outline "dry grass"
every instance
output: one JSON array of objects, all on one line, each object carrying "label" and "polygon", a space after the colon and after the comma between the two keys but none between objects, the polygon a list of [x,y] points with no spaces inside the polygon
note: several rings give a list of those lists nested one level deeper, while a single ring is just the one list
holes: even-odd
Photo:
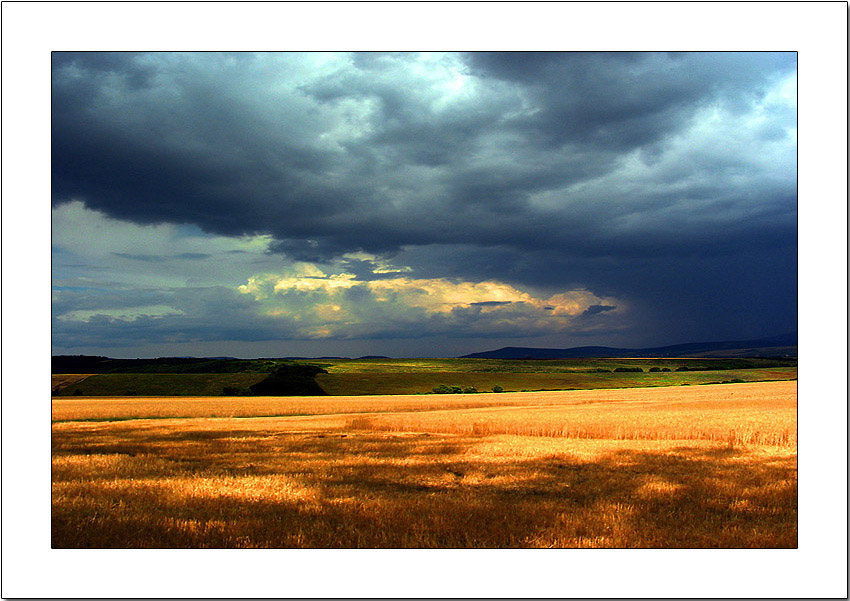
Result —
[{"label": "dry grass", "polygon": [[[539,400],[525,396],[488,394],[471,396],[448,395],[410,396],[392,395],[369,398],[360,396],[346,397],[142,397],[132,399],[98,398],[54,398],[52,405],[52,418],[54,422],[69,421],[102,421],[136,419],[191,418],[207,417],[214,418],[277,417],[358,413],[379,413],[398,411],[429,411],[450,408],[455,410],[481,407],[531,405],[539,404]],[[548,402],[559,402],[553,399]]]},{"label": "dry grass", "polygon": [[[205,418],[54,423],[53,428],[53,547],[796,547],[796,435],[766,446],[767,432],[793,429],[794,382],[668,389],[491,395],[506,406],[446,411],[457,398],[349,399],[334,413],[327,412],[329,399],[314,399],[308,416],[240,419]],[[722,436],[707,441],[694,425],[698,420],[713,432],[759,432],[732,448]],[[494,432],[525,427],[550,424],[552,436]],[[563,424],[596,428],[596,438],[574,438]],[[114,417],[115,405],[97,405],[99,420]],[[494,424],[487,432],[474,424]],[[425,401],[440,407],[426,412]]]},{"label": "dry grass", "polygon": [[694,440],[722,441],[730,444],[796,446],[796,391],[784,383],[765,383],[747,387],[723,385],[690,389],[677,395],[660,395],[653,391],[637,390],[626,396],[626,400],[615,400],[603,397],[596,403],[537,407],[531,412],[527,407],[474,409],[462,412],[447,410],[411,415],[398,415],[354,418],[348,422],[350,426],[374,430],[435,432],[480,435],[505,434],[556,437],[605,439]]}]

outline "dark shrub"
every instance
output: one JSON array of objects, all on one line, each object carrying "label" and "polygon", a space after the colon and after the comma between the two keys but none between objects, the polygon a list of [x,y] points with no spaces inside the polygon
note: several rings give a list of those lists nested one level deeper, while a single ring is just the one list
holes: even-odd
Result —
[{"label": "dark shrub", "polygon": [[619,367],[614,369],[615,374],[616,373],[630,373],[643,372],[643,368],[635,368]]},{"label": "dark shrub", "polygon": [[320,373],[328,373],[323,368],[308,364],[285,364],[278,367],[265,379],[249,388],[251,394],[259,396],[289,396],[326,395],[325,391],[321,388],[315,380],[315,376]]},{"label": "dark shrub", "polygon": [[497,384],[492,387],[492,391],[495,393],[500,393],[504,391],[503,387]]},{"label": "dark shrub", "polygon": [[473,386],[467,386],[463,388],[463,393],[467,394],[478,393],[477,389]]},{"label": "dark shrub", "polygon": [[663,372],[671,372],[671,369],[666,367],[665,367],[660,370]]},{"label": "dark shrub", "polygon": [[685,366],[681,366],[677,368],[676,371],[679,372],[689,371],[689,368]]},{"label": "dark shrub", "polygon": [[649,370],[649,372],[661,372],[661,368],[657,367],[651,367]]},{"label": "dark shrub", "polygon": [[224,386],[223,389],[223,396],[250,396],[251,392],[249,388],[228,386]]},{"label": "dark shrub", "polygon": [[452,388],[444,384],[440,384],[440,385],[433,387],[432,391],[435,393],[442,394],[447,394],[452,392]]}]

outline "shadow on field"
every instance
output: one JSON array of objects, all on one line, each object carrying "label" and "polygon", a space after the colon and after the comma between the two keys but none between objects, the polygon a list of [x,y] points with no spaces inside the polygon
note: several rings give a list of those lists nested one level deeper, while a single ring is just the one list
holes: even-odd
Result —
[{"label": "shadow on field", "polygon": [[422,547],[796,547],[796,460],[733,449],[685,447],[660,451],[618,450],[591,461],[569,452],[541,456],[488,454],[480,450],[486,438],[441,435],[350,432],[284,433],[258,430],[180,431],[126,426],[88,431],[54,431],[54,495],[52,541],[54,547],[368,547],[391,548]]}]

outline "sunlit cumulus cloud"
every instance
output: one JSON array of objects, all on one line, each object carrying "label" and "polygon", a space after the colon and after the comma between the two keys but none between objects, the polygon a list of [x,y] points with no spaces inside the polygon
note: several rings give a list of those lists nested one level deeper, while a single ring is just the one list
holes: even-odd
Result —
[{"label": "sunlit cumulus cloud", "polygon": [[566,332],[580,333],[620,327],[628,307],[616,298],[598,296],[583,288],[540,298],[503,283],[493,281],[473,282],[399,277],[363,281],[348,273],[325,274],[316,266],[300,262],[284,275],[256,275],[235,289],[219,287],[91,290],[84,288],[54,290],[54,344],[61,347],[84,333],[92,347],[118,347],[159,341],[188,343],[220,340],[239,341],[386,339],[529,337]]},{"label": "sunlit cumulus cloud", "polygon": [[[422,279],[403,277],[360,281],[353,273],[326,274],[310,264],[302,264],[293,272],[283,275],[257,275],[238,289],[262,304],[264,313],[295,326],[300,336],[323,338],[454,336],[511,337],[550,334],[572,329],[582,331],[603,326],[610,327],[626,310],[624,302],[608,297],[602,298],[585,289],[568,291],[545,298],[537,298],[510,285],[495,281],[470,282],[436,278]],[[576,318],[603,314],[597,321]]]}]

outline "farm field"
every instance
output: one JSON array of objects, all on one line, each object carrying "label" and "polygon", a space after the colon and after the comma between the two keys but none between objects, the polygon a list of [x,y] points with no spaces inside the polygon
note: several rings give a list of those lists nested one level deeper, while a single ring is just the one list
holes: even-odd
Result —
[{"label": "farm field", "polygon": [[440,384],[463,387],[472,386],[485,393],[498,384],[507,392],[550,390],[572,390],[690,385],[716,383],[737,379],[747,382],[796,379],[797,373],[796,368],[781,367],[753,369],[644,373],[600,373],[560,371],[548,372],[427,372],[396,373],[388,372],[352,372],[317,374],[316,381],[330,395],[416,394],[430,391]]},{"label": "farm field", "polygon": [[[57,392],[57,396],[135,396],[139,395],[178,396],[192,395],[199,396],[212,396],[221,395],[225,387],[246,387],[259,382],[269,375],[260,373],[208,374],[189,373],[185,374],[156,374],[118,373],[116,374],[94,374],[60,386]],[[53,375],[53,385],[56,389],[56,378],[69,378],[65,375]]]},{"label": "farm field", "polygon": [[54,395],[64,389],[69,389],[74,384],[88,378],[94,374],[52,374],[51,391]]},{"label": "farm field", "polygon": [[514,373],[587,373],[596,370],[612,370],[618,368],[641,368],[646,371],[652,367],[667,368],[673,370],[682,367],[717,370],[788,366],[796,365],[796,359],[732,358],[589,358],[521,360],[515,359],[450,358],[389,359],[334,359],[313,361],[327,368],[329,373],[396,373],[451,372]]},{"label": "farm field", "polygon": [[[496,384],[506,391],[618,388],[716,383],[737,380],[746,382],[797,379],[796,362],[765,359],[584,359],[550,360],[442,359],[368,359],[364,360],[318,360],[310,363],[326,371],[315,375],[316,388],[332,396],[430,393],[438,385],[473,387],[482,392],[491,391]],[[245,389],[269,377],[268,366],[262,365],[266,372],[254,371],[235,373],[147,373],[53,374],[52,390],[55,396],[224,396],[226,389]],[[642,369],[642,372],[616,372],[615,369]],[[651,373],[649,369],[668,369]],[[684,367],[691,371],[676,371]]]},{"label": "farm field", "polygon": [[331,547],[452,548],[493,547],[796,547],[796,381],[701,386],[502,394],[269,398],[53,399],[53,547]]}]

